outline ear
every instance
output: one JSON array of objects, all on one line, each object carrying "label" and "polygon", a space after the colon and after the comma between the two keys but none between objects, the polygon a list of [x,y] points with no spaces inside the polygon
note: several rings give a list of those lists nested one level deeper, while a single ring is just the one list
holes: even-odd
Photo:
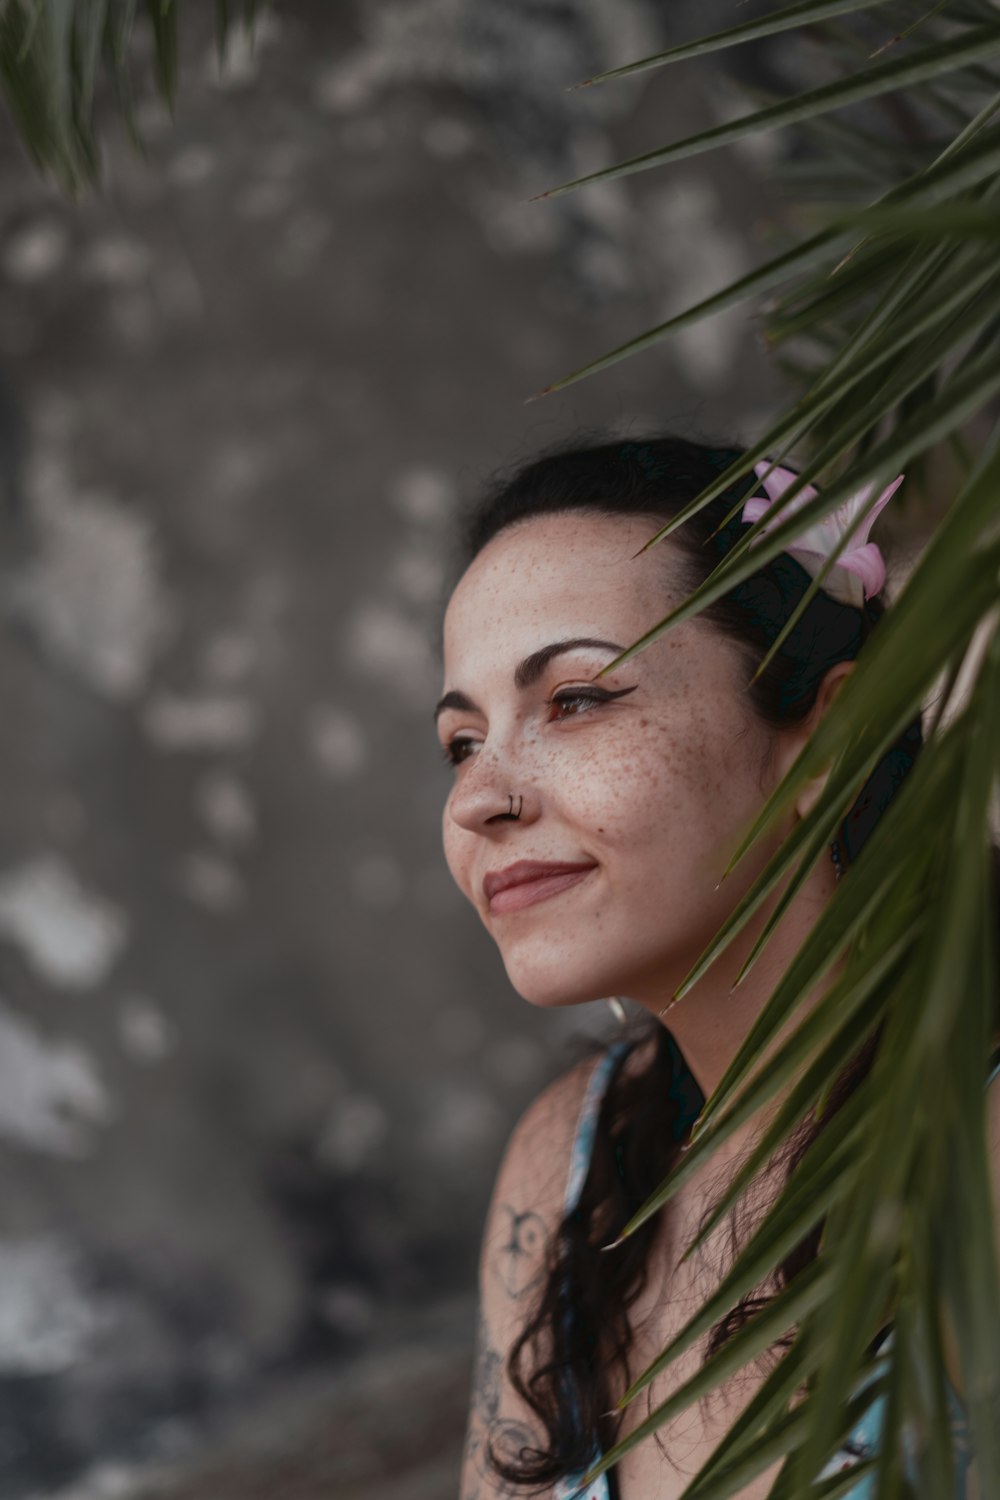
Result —
[{"label": "ear", "polygon": [[[840,690],[846,677],[855,669],[856,661],[850,660],[835,664],[825,675],[818,690],[816,701],[808,717],[784,738],[781,773],[783,775],[799,755]],[[827,780],[830,769],[829,765],[801,786],[794,803],[796,815],[800,819],[804,818],[819,799]]]}]

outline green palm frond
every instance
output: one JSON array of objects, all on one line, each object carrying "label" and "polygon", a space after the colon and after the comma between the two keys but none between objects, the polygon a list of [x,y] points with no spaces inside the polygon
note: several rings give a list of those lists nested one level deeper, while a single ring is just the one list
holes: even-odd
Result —
[{"label": "green palm frond", "polygon": [[[725,123],[538,194],[531,200],[550,198],[597,181],[606,181],[695,156],[761,133],[789,125],[961,70],[968,70],[978,62],[995,62],[1000,56],[1000,20],[991,21],[943,41],[876,65],[860,69],[855,75],[783,101],[739,119]],[[1000,82],[1000,75],[987,74],[995,88]]]},{"label": "green palm frond", "polygon": [[[623,1409],[823,1220],[820,1257],[592,1469],[598,1474],[794,1325],[794,1342],[685,1492],[685,1500],[725,1500],[781,1458],[772,1500],[804,1500],[851,1490],[866,1467],[817,1481],[864,1404],[884,1396],[882,1451],[868,1461],[878,1500],[906,1493],[932,1500],[951,1494],[953,1453],[944,1379],[943,1328],[952,1329],[975,1446],[979,1493],[1000,1495],[1000,1294],[985,1127],[986,1060],[1000,1007],[990,836],[1000,749],[1000,256],[1000,15],[986,0],[886,4],[811,0],[587,80],[592,85],[788,31],[807,30],[830,77],[784,99],[761,100],[747,115],[539,194],[541,198],[690,158],[770,130],[796,127],[801,150],[785,189],[800,237],[750,274],[548,386],[543,395],[591,375],[726,307],[767,298],[766,338],[798,376],[797,393],[759,441],[649,542],[654,546],[761,461],[796,457],[800,476],[787,498],[816,483],[822,492],[778,526],[762,520],[721,560],[708,580],[606,670],[695,615],[867,484],[923,474],[938,453],[964,454],[964,477],[910,577],[803,752],[733,852],[730,871],[810,778],[829,768],[825,790],[742,898],[674,994],[681,998],[767,902],[767,917],[739,977],[749,972],[879,758],[932,700],[924,750],[773,992],[704,1110],[686,1154],[621,1234],[623,1239],[663,1206],[741,1124],[784,1088],[786,1098],[687,1253],[703,1240],[811,1109],[822,1109],[843,1066],[877,1029],[881,1040],[869,1075],[808,1150],[713,1295],[624,1395]],[[919,1489],[904,1473],[904,1432],[919,1435]],[[839,963],[836,978],[804,1020],[800,1002]],[[891,1317],[893,1337],[874,1358],[867,1350]],[[789,631],[824,578],[819,574],[787,626]]]},{"label": "green palm frond", "polygon": [[[135,119],[130,62],[130,42],[136,23],[148,26],[152,40],[153,69],[158,92],[172,106],[177,86],[180,0],[0,0],[0,88],[10,113],[38,168],[53,175],[66,192],[74,193],[98,180],[99,154],[95,107],[96,95],[103,76],[110,85],[126,130],[136,146],[141,145]],[[220,59],[231,28],[238,23],[251,26],[266,0],[215,0],[215,33]]]}]

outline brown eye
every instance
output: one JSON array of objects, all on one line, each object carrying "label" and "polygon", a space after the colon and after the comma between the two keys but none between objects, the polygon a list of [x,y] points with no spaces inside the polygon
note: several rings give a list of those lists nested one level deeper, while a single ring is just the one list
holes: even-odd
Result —
[{"label": "brown eye", "polygon": [[443,759],[452,766],[457,766],[469,757],[465,752],[470,750],[477,742],[467,737],[457,736],[444,746],[442,752]]},{"label": "brown eye", "polygon": [[550,702],[565,710],[568,715],[576,715],[597,703],[606,701],[604,694],[598,694],[590,690],[584,691],[570,690],[554,694]]},{"label": "brown eye", "polygon": [[635,690],[635,686],[615,691],[593,687],[565,689],[554,694],[549,703],[567,708],[567,716],[575,716],[596,704],[604,703],[623,696]]}]

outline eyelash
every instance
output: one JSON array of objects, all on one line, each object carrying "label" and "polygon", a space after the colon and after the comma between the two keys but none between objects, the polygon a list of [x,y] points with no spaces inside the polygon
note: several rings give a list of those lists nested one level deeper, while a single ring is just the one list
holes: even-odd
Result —
[{"label": "eyelash", "polygon": [[[602,704],[621,697],[635,690],[635,686],[613,691],[593,688],[565,689],[554,694],[548,701],[548,706],[566,704],[581,701],[592,704]],[[461,764],[464,758],[457,755],[456,750],[462,746],[477,743],[467,737],[457,736],[441,750],[444,761],[454,767]]]}]

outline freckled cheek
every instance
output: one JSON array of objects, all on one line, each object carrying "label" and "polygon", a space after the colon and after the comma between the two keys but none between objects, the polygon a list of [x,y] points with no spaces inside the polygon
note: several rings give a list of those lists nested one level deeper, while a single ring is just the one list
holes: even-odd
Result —
[{"label": "freckled cheek", "polygon": [[676,777],[649,737],[644,735],[636,740],[603,745],[584,755],[571,767],[563,766],[557,784],[560,801],[581,828],[594,831],[607,848],[633,848],[649,839],[653,824],[667,817],[669,807],[675,799]]},{"label": "freckled cheek", "polygon": [[564,778],[563,793],[581,824],[593,829],[605,847],[625,850],[634,856],[642,848],[667,845],[674,850],[690,848],[724,830],[730,819],[731,790],[724,768],[713,761],[701,739],[688,740],[671,729],[643,725],[644,732],[628,745],[618,744],[608,757],[601,755]]}]

